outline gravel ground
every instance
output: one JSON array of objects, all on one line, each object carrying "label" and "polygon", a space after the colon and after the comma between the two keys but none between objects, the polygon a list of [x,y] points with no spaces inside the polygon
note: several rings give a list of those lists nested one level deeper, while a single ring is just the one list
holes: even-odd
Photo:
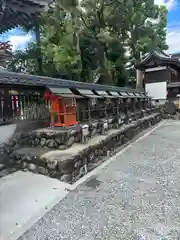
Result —
[{"label": "gravel ground", "polygon": [[70,240],[144,240],[180,240],[180,234],[180,160],[180,122],[168,121],[148,136],[140,141],[133,144],[128,150],[118,157],[97,175],[88,180],[82,184],[75,190],[69,193],[65,198],[40,220],[26,233],[18,240],[59,240],[63,239]]}]

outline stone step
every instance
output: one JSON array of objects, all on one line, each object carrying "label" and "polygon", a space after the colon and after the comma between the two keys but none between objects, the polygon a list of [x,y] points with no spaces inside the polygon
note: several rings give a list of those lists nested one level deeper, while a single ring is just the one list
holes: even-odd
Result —
[{"label": "stone step", "polygon": [[158,114],[153,114],[139,120],[126,125],[121,126],[119,129],[111,129],[104,135],[95,136],[86,143],[76,143],[68,149],[62,150],[51,150],[43,148],[38,148],[27,147],[21,148],[13,152],[12,157],[17,166],[22,169],[27,170],[45,175],[59,179],[66,182],[72,183],[102,162],[105,156],[111,155],[116,148],[126,143],[130,140],[141,131],[149,127],[150,125],[155,124],[161,120]]},{"label": "stone step", "polygon": [[[109,136],[110,136],[118,130],[113,130],[106,135],[102,135],[96,136],[89,140],[87,143],[83,144],[79,143],[75,143],[71,148],[63,150],[59,150],[55,149],[53,150],[42,148],[24,147],[17,150],[13,152],[12,156],[14,161],[20,168],[45,175],[62,179],[62,174],[69,174],[72,170],[72,162],[77,165],[81,166],[85,164],[78,162],[79,160],[77,156],[81,156],[85,152],[91,147],[99,144]],[[102,153],[103,155],[107,155],[107,151],[104,149]],[[77,157],[77,162],[75,161]],[[80,161],[84,162],[82,159]]]}]

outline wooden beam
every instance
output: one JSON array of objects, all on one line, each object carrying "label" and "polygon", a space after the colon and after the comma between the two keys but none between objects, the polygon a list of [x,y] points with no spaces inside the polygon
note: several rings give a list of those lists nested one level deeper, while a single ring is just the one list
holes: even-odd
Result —
[{"label": "wooden beam", "polygon": [[39,5],[35,6],[25,5],[20,5],[19,3],[15,2],[8,2],[7,5],[7,7],[13,9],[15,11],[25,13],[30,15],[30,14],[34,13],[38,13],[44,10],[43,6],[37,6]]}]

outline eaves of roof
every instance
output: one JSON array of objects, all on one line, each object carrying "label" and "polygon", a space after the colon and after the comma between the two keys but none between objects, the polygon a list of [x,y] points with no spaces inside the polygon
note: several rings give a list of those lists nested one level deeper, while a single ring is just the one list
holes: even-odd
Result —
[{"label": "eaves of roof", "polygon": [[164,54],[160,54],[156,51],[154,51],[150,53],[146,56],[147,57],[140,62],[140,63],[135,66],[137,69],[145,66],[152,57],[156,57],[156,58],[161,60],[162,61],[166,64],[174,64],[180,68],[180,62],[177,58],[171,57],[166,54],[162,55]]},{"label": "eaves of roof", "polygon": [[143,92],[143,89],[142,91],[135,89],[122,87],[122,88],[114,86],[109,86],[105,85],[95,84],[80,82],[69,80],[60,79],[47,77],[43,76],[31,75],[27,74],[10,72],[1,70],[3,71],[0,71],[0,85],[10,84],[11,85],[19,85],[30,86],[45,87],[49,86],[56,87],[66,87],[74,89],[78,88],[79,89],[88,89],[94,91],[92,90],[109,91],[115,91],[120,92],[118,91],[131,92]]},{"label": "eaves of roof", "polygon": [[38,0],[40,1],[34,0],[18,0],[17,2],[4,0],[5,4],[3,9],[2,6],[0,10],[2,13],[0,17],[0,33],[4,33],[8,30],[18,26],[18,25],[22,25],[26,27],[29,27],[34,20],[37,19],[40,13],[41,12],[48,9],[48,5],[53,1],[51,0]]}]

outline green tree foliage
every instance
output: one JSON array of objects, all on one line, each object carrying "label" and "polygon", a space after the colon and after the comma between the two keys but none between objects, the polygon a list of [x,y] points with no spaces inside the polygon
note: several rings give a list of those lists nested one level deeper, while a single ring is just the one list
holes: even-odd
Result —
[{"label": "green tree foliage", "polygon": [[49,12],[47,18],[47,13],[44,14],[44,22],[41,26],[41,30],[42,36],[41,44],[42,52],[47,62],[47,63],[52,62],[56,70],[60,75],[67,76],[67,78],[70,78],[78,80],[81,70],[78,65],[81,58],[78,52],[74,43],[74,33],[73,22],[67,12],[57,6],[55,11]]},{"label": "green tree foliage", "polygon": [[165,50],[167,49],[166,40],[166,27],[167,11],[165,7],[155,5],[153,0],[146,1],[141,0],[57,0],[55,7],[42,15],[39,21],[40,28],[37,28],[37,20],[34,24],[36,35],[36,42],[32,42],[24,52],[15,52],[13,59],[8,68],[17,71],[26,71],[34,74],[40,72],[38,62],[41,61],[42,65],[42,73],[47,76],[60,77],[88,82],[96,82],[104,84],[123,86],[127,84],[127,80],[133,71],[127,71],[126,66],[132,66],[140,61],[143,55],[158,48]]},{"label": "green tree foliage", "polygon": [[19,72],[25,72],[33,74],[36,74],[38,71],[38,65],[36,60],[37,56],[37,46],[36,42],[31,42],[28,44],[28,48],[24,51],[16,50],[18,51],[13,52],[12,59],[7,65],[7,68],[12,71]]},{"label": "green tree foliage", "polygon": [[153,0],[146,1],[142,0],[137,1],[126,1],[127,9],[129,9],[127,17],[128,21],[128,30],[127,47],[129,50],[129,54],[130,66],[132,66],[140,61],[143,55],[156,49],[159,48],[162,50],[167,50],[166,39],[166,28],[167,14],[167,10],[164,6],[160,6],[155,5]]}]

